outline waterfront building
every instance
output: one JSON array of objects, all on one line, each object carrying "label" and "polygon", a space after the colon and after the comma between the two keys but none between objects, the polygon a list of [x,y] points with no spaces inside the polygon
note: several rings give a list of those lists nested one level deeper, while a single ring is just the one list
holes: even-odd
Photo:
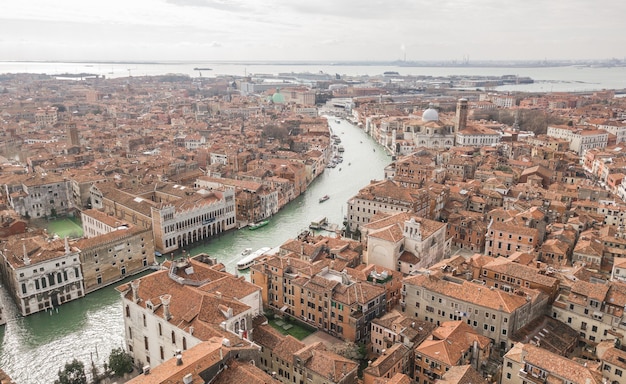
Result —
[{"label": "waterfront building", "polygon": [[6,324],[6,316],[4,310],[4,304],[0,298],[0,326]]},{"label": "waterfront building", "polygon": [[357,382],[358,363],[330,351],[322,341],[307,345],[290,335],[284,336],[266,323],[255,327],[254,342],[261,346],[259,368],[268,372],[272,372],[273,376],[285,384],[299,383],[326,384],[351,384]]},{"label": "waterfront building", "polygon": [[[75,242],[73,245],[79,249],[80,260],[86,293],[88,293],[143,271],[154,264],[155,255],[152,229],[126,224],[112,228],[107,232],[92,236],[88,236]],[[89,210],[91,214],[83,214],[82,218],[94,220],[94,216],[102,216],[112,219],[112,217],[97,211]],[[96,211],[100,215],[93,215]]]},{"label": "waterfront building", "polygon": [[101,209],[106,213],[135,225],[145,228],[152,228],[154,239],[154,246],[156,250],[162,253],[170,252],[236,227],[235,208],[235,192],[233,188],[196,189],[169,183],[156,183],[151,185],[145,186],[138,190],[122,190],[111,186],[95,185],[91,187],[91,200],[94,208]]},{"label": "waterfront building", "polygon": [[279,208],[279,204],[278,191],[270,189],[265,185],[261,183],[249,180],[241,180],[229,178],[217,178],[206,176],[197,177],[194,187],[201,188],[210,190],[214,188],[218,189],[231,188],[235,188],[235,196],[237,221],[255,223],[269,218],[278,212]]},{"label": "waterfront building", "polygon": [[438,271],[427,270],[422,274],[406,277],[404,282],[402,307],[403,311],[421,320],[429,321],[438,325],[449,320],[460,320],[467,323],[478,333],[491,339],[498,350],[505,351],[512,347],[509,338],[513,333],[547,310],[549,297],[542,292],[528,289],[519,290],[515,293],[508,292],[481,284],[443,275]]},{"label": "waterfront building", "polygon": [[40,235],[31,235],[25,238],[22,234],[4,240],[1,248],[2,261],[0,268],[4,285],[16,304],[21,315],[26,316],[30,314],[51,309],[84,296],[85,292],[80,265],[79,249],[69,246],[68,240],[52,240]]},{"label": "waterfront building", "polygon": [[166,268],[118,287],[117,290],[121,293],[124,312],[125,338],[128,352],[133,356],[135,364],[139,366],[149,365],[153,367],[161,364],[179,351],[185,351],[213,337],[218,337],[229,347],[247,347],[251,344],[248,340],[252,331],[252,319],[262,313],[260,288],[245,281],[243,277],[238,278],[222,271],[223,265],[217,263],[213,260],[210,265],[194,259],[180,259],[165,263]]},{"label": "waterfront building", "polygon": [[446,239],[446,223],[431,220],[409,213],[401,212],[393,214],[380,213],[373,216],[369,223],[362,227],[362,236],[366,239],[367,247],[365,260],[366,264],[375,264],[393,271],[399,271],[405,274],[409,274],[422,268],[426,268],[450,256],[450,239]]},{"label": "waterfront building", "polygon": [[400,212],[408,212],[420,217],[429,217],[430,209],[430,195],[428,190],[401,186],[399,183],[391,180],[385,180],[381,181],[373,181],[367,186],[363,188],[353,197],[348,200],[347,220],[348,224],[348,229],[352,232],[359,230],[365,225],[368,224],[374,215],[379,212],[394,214]]}]

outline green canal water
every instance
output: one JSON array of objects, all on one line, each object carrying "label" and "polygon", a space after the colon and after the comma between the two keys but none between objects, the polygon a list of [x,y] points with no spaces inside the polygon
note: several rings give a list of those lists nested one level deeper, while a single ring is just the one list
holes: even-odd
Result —
[{"label": "green canal water", "polygon": [[[26,317],[19,317],[12,301],[4,289],[0,289],[0,298],[4,304],[8,322],[5,327],[0,327],[0,367],[5,371],[19,384],[46,384],[54,382],[58,372],[66,362],[76,358],[84,362],[86,371],[90,370],[92,360],[100,369],[107,360],[111,349],[124,345],[124,331],[121,300],[114,288],[116,284],[90,294],[83,298],[60,306],[57,311],[36,314]],[[308,228],[309,223],[323,215],[331,222],[341,226],[347,211],[346,201],[373,179],[380,180],[384,177],[383,169],[392,159],[360,129],[344,121],[338,123],[333,119],[328,119],[331,130],[341,138],[345,151],[343,155],[344,161],[335,168],[328,168],[309,186],[308,190],[273,217],[268,225],[253,231],[246,228],[228,233],[184,250],[192,256],[204,251],[226,265],[227,270],[234,273],[242,250],[246,248],[276,247]],[[329,194],[330,200],[319,204],[319,198]]]}]

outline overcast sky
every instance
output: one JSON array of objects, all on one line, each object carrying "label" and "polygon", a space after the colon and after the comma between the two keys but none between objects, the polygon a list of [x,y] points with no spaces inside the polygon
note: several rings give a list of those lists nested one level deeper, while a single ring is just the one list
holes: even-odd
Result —
[{"label": "overcast sky", "polygon": [[408,60],[486,60],[601,59],[626,57],[626,0],[310,0],[2,0],[0,11],[0,60],[190,60],[201,61],[224,60],[309,60],[332,61],[369,60],[375,61]]}]

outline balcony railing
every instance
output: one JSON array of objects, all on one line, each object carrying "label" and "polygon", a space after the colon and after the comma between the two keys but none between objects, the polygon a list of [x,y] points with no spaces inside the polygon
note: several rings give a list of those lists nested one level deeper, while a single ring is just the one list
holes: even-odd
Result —
[{"label": "balcony railing", "polygon": [[519,373],[519,377],[525,380],[527,380],[537,384],[544,384],[546,383],[546,379],[539,377],[525,371],[523,370],[525,369],[520,369]]}]

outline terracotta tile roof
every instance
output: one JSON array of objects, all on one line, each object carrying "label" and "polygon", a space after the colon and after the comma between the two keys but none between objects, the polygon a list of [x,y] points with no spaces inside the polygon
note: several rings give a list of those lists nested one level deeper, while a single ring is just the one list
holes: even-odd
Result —
[{"label": "terracotta tile roof", "polygon": [[[249,363],[244,363],[233,360],[227,364],[228,368],[221,371],[211,382],[213,384],[230,384],[234,383],[257,384],[282,384],[280,380],[273,378],[262,370],[254,365]],[[202,381],[198,383],[205,383]]]},{"label": "terracotta tile roof", "polygon": [[386,349],[385,353],[381,355],[369,366],[364,370],[364,374],[368,374],[377,377],[381,377],[389,373],[391,369],[397,365],[398,361],[402,361],[410,352],[410,348],[401,343],[396,343],[390,348]]},{"label": "terracotta tile roof", "polygon": [[[151,230],[134,226],[130,226],[126,229],[120,229],[107,233],[97,236],[89,238],[83,238],[72,243],[80,250],[86,250],[106,243],[112,241],[120,241],[128,237],[131,237],[143,232],[148,232]],[[151,231],[148,236],[152,236]]]},{"label": "terracotta tile roof", "polygon": [[245,280],[244,275],[237,278],[233,276],[225,276],[207,283],[197,288],[200,290],[206,292],[215,293],[220,292],[223,296],[232,297],[237,299],[241,299],[255,292],[260,292],[260,288],[257,286]]},{"label": "terracotta tile roof", "polygon": [[[24,261],[24,250],[26,250],[31,265],[45,261],[54,259],[65,255],[65,241],[62,239],[52,240],[48,241],[47,237],[40,235],[30,235],[30,237],[25,237],[25,233],[8,237],[2,244],[3,253],[9,263],[15,268],[21,268],[25,266]],[[70,252],[76,252],[79,250],[74,247],[70,247]]]},{"label": "terracotta tile roof", "polygon": [[492,271],[539,284],[548,287],[556,286],[558,279],[540,274],[538,269],[515,263],[504,257],[500,257],[483,266],[483,269]]},{"label": "terracotta tile roof", "polygon": [[394,374],[391,378],[377,378],[374,380],[374,384],[411,384],[412,382],[411,378],[405,374],[399,373]]},{"label": "terracotta tile roof", "polygon": [[[228,318],[230,310],[234,316],[250,309],[249,306],[233,298],[214,291],[210,293],[189,285],[183,285],[169,277],[169,270],[160,270],[139,279],[138,296],[140,300],[137,304],[145,308],[151,303],[155,316],[163,317],[163,308],[160,297],[167,294],[171,295],[170,306],[170,323],[186,331],[192,326],[194,327],[194,336],[202,340],[207,340],[213,336],[225,337],[233,340],[233,346],[241,343],[237,336],[225,331],[220,328],[220,323]],[[211,280],[226,277],[230,274],[212,270],[209,266],[191,259],[194,269],[194,274],[204,275]],[[117,290],[124,293],[125,298],[132,301],[132,291],[129,283],[118,286]],[[237,278],[231,276],[232,280],[236,283]]]},{"label": "terracotta tile roof", "polygon": [[298,355],[308,355],[309,356],[306,360],[305,367],[310,370],[323,377],[334,382],[338,382],[345,376],[356,370],[359,367],[357,363],[349,359],[347,359],[333,352],[326,350],[326,347],[320,342],[306,347],[302,350],[298,352]]},{"label": "terracotta tile roof", "polygon": [[355,304],[357,303],[363,305],[376,298],[379,297],[385,293],[385,288],[368,283],[362,282],[356,282],[348,286],[343,285],[337,286],[337,287],[333,295],[333,300],[349,305]]},{"label": "terracotta tile roof", "polygon": [[205,381],[199,376],[202,372],[221,362],[220,354],[226,355],[229,349],[223,346],[220,339],[213,339],[199,344],[182,353],[182,365],[177,365],[177,358],[172,358],[151,369],[150,375],[140,375],[128,381],[127,384],[167,384],[182,383],[182,378],[191,372],[194,382],[202,383]]},{"label": "terracotta tile roof", "polygon": [[601,304],[605,299],[607,294],[610,287],[608,284],[599,284],[591,283],[584,281],[578,280],[571,286],[571,290],[572,294],[590,298],[600,302]]},{"label": "terracotta tile roof", "polygon": [[446,372],[444,374],[442,378],[437,380],[437,384],[487,384],[488,380],[485,378],[470,365],[462,365],[460,366],[453,366]]},{"label": "terracotta tile roof", "polygon": [[512,313],[527,302],[526,297],[518,295],[507,293],[499,289],[489,289],[488,287],[465,281],[461,285],[447,280],[431,275],[419,275],[406,277],[403,283],[423,287],[433,292],[436,292],[455,299],[508,313]]},{"label": "terracotta tile roof", "polygon": [[105,213],[96,209],[88,209],[81,212],[82,214],[93,218],[109,226],[114,228],[128,223],[120,219],[109,215]]},{"label": "terracotta tile roof", "polygon": [[576,384],[586,384],[591,383],[600,384],[602,381],[601,373],[592,371],[588,368],[569,359],[549,352],[543,349],[530,344],[522,344],[522,355],[524,361],[543,370],[547,371],[550,376],[557,376]]},{"label": "terracotta tile roof", "polygon": [[268,324],[263,324],[254,328],[254,331],[252,332],[252,336],[255,343],[271,350],[274,351],[279,344],[281,343],[285,336],[281,334],[271,326]]},{"label": "terracotta tile roof", "polygon": [[292,336],[288,335],[283,337],[273,350],[274,354],[284,361],[289,362],[293,361],[293,357],[297,352],[306,347],[306,345]]}]

